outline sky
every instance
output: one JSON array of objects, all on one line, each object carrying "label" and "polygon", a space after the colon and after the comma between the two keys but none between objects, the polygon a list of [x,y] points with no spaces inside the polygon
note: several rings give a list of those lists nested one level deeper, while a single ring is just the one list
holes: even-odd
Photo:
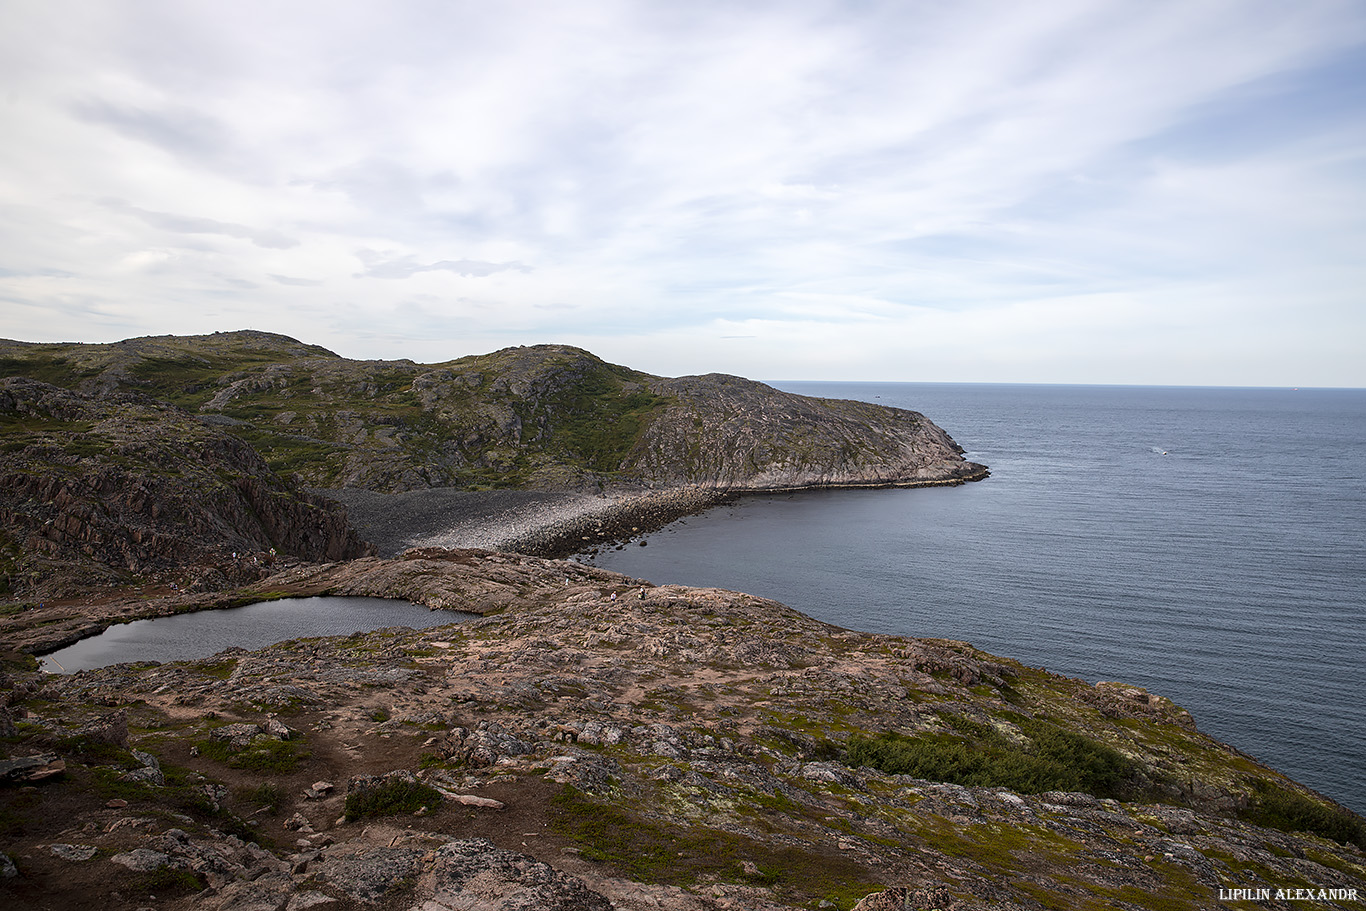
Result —
[{"label": "sky", "polygon": [[1366,5],[1354,0],[988,0],[459,2],[11,0],[0,4],[0,338],[103,342],[138,336],[254,329],[283,333],[349,357],[437,362],[520,344],[565,343],[655,375],[729,373],[761,379],[1366,387]]}]

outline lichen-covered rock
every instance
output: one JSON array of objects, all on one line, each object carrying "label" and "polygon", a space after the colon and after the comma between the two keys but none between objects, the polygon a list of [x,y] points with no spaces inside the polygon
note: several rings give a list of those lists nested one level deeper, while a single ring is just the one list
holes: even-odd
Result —
[{"label": "lichen-covered rock", "polygon": [[388,895],[410,889],[414,886],[422,870],[422,860],[425,853],[421,848],[404,846],[394,847],[361,845],[345,846],[331,852],[311,869],[317,880],[340,890],[354,900],[366,904],[373,904]]},{"label": "lichen-covered rock", "polygon": [[424,891],[430,891],[430,897],[413,907],[413,911],[587,911],[612,911],[614,905],[602,895],[589,889],[582,881],[529,856],[499,849],[483,838],[446,843],[435,852],[430,871],[424,879]]}]

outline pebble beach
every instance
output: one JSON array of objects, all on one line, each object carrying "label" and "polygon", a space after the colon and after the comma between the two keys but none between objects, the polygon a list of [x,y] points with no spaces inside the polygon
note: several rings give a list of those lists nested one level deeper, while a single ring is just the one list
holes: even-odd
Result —
[{"label": "pebble beach", "polygon": [[614,542],[633,539],[724,501],[730,494],[713,488],[693,486],[659,490],[598,493],[531,491],[475,491],[436,489],[387,494],[357,489],[332,489],[315,491],[345,505],[352,523],[363,538],[376,546],[380,556],[390,557],[416,547],[481,548],[549,557],[563,557]]}]

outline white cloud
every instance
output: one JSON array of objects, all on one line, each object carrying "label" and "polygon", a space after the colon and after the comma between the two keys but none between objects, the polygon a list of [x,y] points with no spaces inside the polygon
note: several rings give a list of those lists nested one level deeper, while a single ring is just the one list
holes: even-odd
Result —
[{"label": "white cloud", "polygon": [[505,344],[568,340],[645,370],[823,378],[1198,382],[1366,383],[1366,321],[1362,163],[1366,131],[1359,93],[1366,13],[1348,0],[1194,0],[1184,4],[1046,3],[569,4],[69,3],[56,0],[0,9],[0,335],[34,339],[203,331],[251,326],[293,334],[352,355],[442,359]]}]

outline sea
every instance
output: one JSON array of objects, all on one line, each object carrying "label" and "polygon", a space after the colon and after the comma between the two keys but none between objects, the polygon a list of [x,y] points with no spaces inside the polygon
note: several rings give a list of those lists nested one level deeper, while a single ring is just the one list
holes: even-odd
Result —
[{"label": "sea", "polygon": [[774,598],[819,619],[855,630],[964,640],[983,650],[1090,682],[1116,679],[1168,697],[1190,711],[1201,729],[1361,814],[1366,814],[1366,389],[1321,389],[882,383],[786,382],[771,385],[802,395],[858,400],[921,411],[992,472],[984,481],[946,488],[812,491],[743,497],[649,535],[646,546],[627,546],[580,559],[653,582],[719,587]]}]

